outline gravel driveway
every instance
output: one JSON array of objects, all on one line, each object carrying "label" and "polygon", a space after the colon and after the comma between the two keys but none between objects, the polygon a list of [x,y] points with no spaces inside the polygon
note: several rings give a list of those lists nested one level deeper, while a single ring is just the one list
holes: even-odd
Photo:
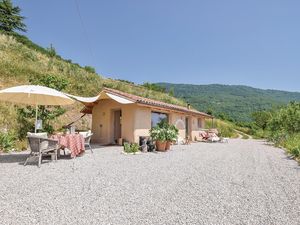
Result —
[{"label": "gravel driveway", "polygon": [[39,170],[35,165],[21,166],[26,154],[0,155],[0,224],[114,224],[118,225],[137,224],[171,224],[247,224],[255,225],[282,224],[287,225],[300,224],[300,168],[294,160],[289,160],[282,150],[270,146],[261,141],[251,140],[231,140],[228,144],[213,143],[215,144],[199,143],[186,146],[173,146],[173,150],[166,153],[150,153],[134,155],[127,155],[121,154],[121,147],[108,147],[95,149],[93,155],[89,152],[75,160],[61,159],[57,163],[45,162]]}]

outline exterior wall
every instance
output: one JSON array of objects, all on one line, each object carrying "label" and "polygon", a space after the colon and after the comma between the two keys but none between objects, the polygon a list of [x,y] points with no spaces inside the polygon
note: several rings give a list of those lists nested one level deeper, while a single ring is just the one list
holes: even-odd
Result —
[{"label": "exterior wall", "polygon": [[185,126],[185,115],[176,113],[170,113],[169,116],[169,123],[175,125],[175,126],[179,131],[179,139],[184,139],[186,135]]},{"label": "exterior wall", "polygon": [[[179,130],[179,139],[183,140],[186,136],[186,131],[185,120],[186,116],[183,114],[171,112],[167,112],[155,109],[153,109],[146,107],[142,107],[140,106],[136,108],[136,110],[134,128],[134,142],[138,143],[139,141],[139,137],[142,136],[149,136],[149,131],[151,128],[151,112],[153,111],[158,112],[167,113],[169,118],[169,123],[175,125]],[[190,134],[189,134],[191,137],[191,131],[194,130],[198,130],[198,128],[194,127],[192,127],[192,124],[190,120]],[[196,118],[196,122],[198,122],[197,120]]]},{"label": "exterior wall", "polygon": [[121,104],[113,100],[109,99],[103,99],[98,104],[93,107],[92,116],[92,131],[94,135],[92,137],[92,141],[95,143],[104,144],[102,145],[110,144],[114,142],[113,123],[113,110],[122,110],[122,121],[121,134],[122,138],[127,140],[131,142],[134,141],[134,120],[136,109],[136,104]]},{"label": "exterior wall", "polygon": [[[191,128],[192,126],[191,135],[192,141],[196,141],[200,139],[201,139],[200,134],[200,132],[199,131],[205,128],[205,118],[197,117],[192,117],[191,120],[192,124]],[[198,118],[201,120],[201,127],[198,126]]]},{"label": "exterior wall", "polygon": [[135,119],[134,128],[134,141],[135,143],[139,143],[139,137],[142,136],[149,136],[149,131],[151,128],[151,109],[147,107],[143,107],[139,106],[136,109]]}]

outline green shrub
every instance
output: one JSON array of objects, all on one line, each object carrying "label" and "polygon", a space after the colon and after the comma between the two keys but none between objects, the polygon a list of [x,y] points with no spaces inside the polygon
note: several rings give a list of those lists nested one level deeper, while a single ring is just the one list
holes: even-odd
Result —
[{"label": "green shrub", "polygon": [[242,134],[242,139],[249,139],[249,136],[244,134]]},{"label": "green shrub", "polygon": [[124,150],[127,154],[128,153],[131,151],[130,144],[130,143],[125,142],[123,146],[124,146]]},{"label": "green shrub", "polygon": [[13,149],[15,145],[16,137],[14,133],[0,133],[0,150],[5,151],[3,152],[8,152]]},{"label": "green shrub", "polygon": [[134,153],[138,152],[139,150],[139,145],[136,143],[132,143],[130,147],[131,147],[131,152]]},{"label": "green shrub", "polygon": [[126,143],[125,141],[124,146],[124,152],[129,153],[135,153],[139,151],[139,145],[136,143]]},{"label": "green shrub", "polygon": [[291,103],[277,111],[273,113],[269,120],[267,125],[267,129],[270,131],[272,136],[277,136],[282,133],[288,134],[292,134],[299,133],[300,131],[300,103],[292,102]]},{"label": "green shrub", "polygon": [[288,153],[297,158],[298,156],[299,158],[300,144],[300,133],[299,133],[288,136],[282,143],[281,143],[283,147],[285,147],[286,148]]},{"label": "green shrub", "polygon": [[297,158],[300,156],[300,146],[296,147],[290,150],[291,155],[292,155]]},{"label": "green shrub", "polygon": [[[66,112],[66,109],[59,106],[38,106],[38,118],[43,120],[43,130],[50,134],[54,132],[54,127],[53,129],[52,123],[55,119],[62,115]],[[28,106],[23,108],[18,108],[18,113],[19,133],[18,135],[21,140],[26,137],[27,132],[32,131],[34,127],[34,123],[35,113],[36,109],[32,106]],[[45,75],[43,76],[38,76],[31,79],[30,82],[33,84],[41,85],[56,89],[57,90],[63,90],[68,84],[67,80],[62,77],[51,75]]]},{"label": "green shrub", "polygon": [[235,125],[230,122],[226,121],[227,122],[223,121],[216,119],[215,119],[213,125],[211,120],[206,120],[206,128],[216,128],[219,132],[219,136],[222,137],[226,137],[235,138],[239,136],[235,130]]},{"label": "green shrub", "polygon": [[87,72],[92,73],[96,73],[96,72],[95,68],[94,68],[90,66],[85,66],[84,68]]}]

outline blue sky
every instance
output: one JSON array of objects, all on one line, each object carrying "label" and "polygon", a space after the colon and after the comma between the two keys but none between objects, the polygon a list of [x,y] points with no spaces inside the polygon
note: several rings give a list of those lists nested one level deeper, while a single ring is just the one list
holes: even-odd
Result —
[{"label": "blue sky", "polygon": [[[28,29],[27,35],[35,42],[45,47],[53,45],[61,56],[83,65],[90,65],[96,68],[97,72],[107,77],[130,80],[139,83],[146,81],[153,82],[165,82],[203,84],[217,83],[228,84],[240,84],[263,88],[300,91],[300,0],[294,0],[187,0],[107,0],[57,0],[45,1],[13,0],[23,10],[22,14],[27,17],[26,22]],[[81,24],[80,18],[76,6],[77,1],[85,28]]]}]

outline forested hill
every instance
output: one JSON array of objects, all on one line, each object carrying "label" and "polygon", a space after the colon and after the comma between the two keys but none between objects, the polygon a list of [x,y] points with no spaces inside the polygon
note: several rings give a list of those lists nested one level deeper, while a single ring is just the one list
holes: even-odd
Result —
[{"label": "forested hill", "polygon": [[291,101],[300,101],[300,92],[291,92],[275,90],[266,90],[238,85],[222,85],[218,84],[204,85],[180,84],[162,83],[156,83],[160,86],[164,87],[168,91],[174,92],[174,97],[182,98],[188,102],[197,109],[201,111],[212,111],[214,115],[233,119],[237,121],[249,121],[251,118],[251,113],[255,111],[272,108],[274,106],[285,104]]}]

